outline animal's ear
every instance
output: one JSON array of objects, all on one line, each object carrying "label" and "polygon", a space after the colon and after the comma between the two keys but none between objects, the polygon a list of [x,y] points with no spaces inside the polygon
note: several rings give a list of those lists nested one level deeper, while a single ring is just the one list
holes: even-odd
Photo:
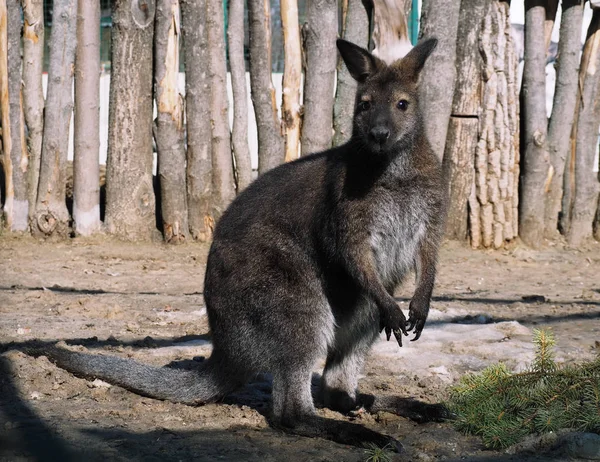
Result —
[{"label": "animal's ear", "polygon": [[386,65],[380,59],[374,56],[366,50],[352,43],[342,39],[337,39],[337,47],[351,75],[357,82],[362,83],[370,76],[374,74],[382,65]]},{"label": "animal's ear", "polygon": [[436,47],[438,42],[437,38],[430,38],[417,44],[400,62],[404,70],[409,73],[414,80],[418,80],[419,74],[428,58]]}]

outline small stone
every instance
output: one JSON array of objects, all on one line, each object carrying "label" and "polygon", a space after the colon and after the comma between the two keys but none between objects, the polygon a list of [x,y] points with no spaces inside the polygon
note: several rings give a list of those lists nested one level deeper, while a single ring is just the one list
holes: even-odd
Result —
[{"label": "small stone", "polygon": [[446,366],[442,365],[440,366],[434,367],[430,367],[430,371],[436,374],[443,375],[449,375],[449,372]]},{"label": "small stone", "polygon": [[600,460],[600,435],[594,433],[578,432],[565,434],[561,439],[561,441],[566,455],[570,457],[579,458],[589,460]]},{"label": "small stone", "polygon": [[478,314],[476,315],[467,315],[463,318],[463,322],[466,324],[480,324],[480,325],[493,323],[493,318],[490,316],[486,314]]},{"label": "small stone", "polygon": [[37,400],[41,398],[41,393],[37,391],[35,391],[30,394],[30,399],[35,400]]},{"label": "small stone", "polygon": [[91,388],[110,388],[112,385],[106,382],[99,379],[96,379],[90,383]]}]

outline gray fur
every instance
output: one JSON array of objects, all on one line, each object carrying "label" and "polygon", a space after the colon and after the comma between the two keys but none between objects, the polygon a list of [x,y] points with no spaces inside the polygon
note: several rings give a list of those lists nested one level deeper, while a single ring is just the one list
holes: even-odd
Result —
[{"label": "gray fur", "polygon": [[[327,437],[346,444],[385,443],[396,441],[355,424],[319,418],[315,414],[310,385],[312,372],[321,356],[327,356],[321,391],[325,405],[345,413],[361,405],[356,384],[367,354],[382,328],[399,337],[414,329],[416,340],[421,334],[428,312],[445,209],[440,165],[425,138],[417,100],[418,73],[435,45],[435,40],[426,41],[414,48],[405,58],[389,66],[356,45],[340,40],[337,44],[351,74],[359,81],[352,139],[347,144],[288,163],[261,176],[234,201],[218,223],[208,259],[204,293],[214,346],[213,355],[194,372],[152,368],[129,360],[80,354],[57,348],[42,352],[66,369],[83,376],[102,378],[144,395],[193,405],[215,400],[235,389],[259,371],[273,374],[272,423],[296,434]],[[393,291],[415,267],[417,271],[417,285],[407,320],[393,298]]]}]

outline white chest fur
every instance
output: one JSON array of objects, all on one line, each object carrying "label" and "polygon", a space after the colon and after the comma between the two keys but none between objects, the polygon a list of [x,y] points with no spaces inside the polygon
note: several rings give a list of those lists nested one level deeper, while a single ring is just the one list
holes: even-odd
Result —
[{"label": "white chest fur", "polygon": [[426,227],[429,217],[424,213],[422,204],[415,198],[404,198],[402,202],[395,201],[393,197],[389,197],[384,206],[374,211],[370,235],[370,243],[381,279],[386,287],[393,287],[400,283],[404,276],[414,268],[415,260],[419,245],[425,234]]}]

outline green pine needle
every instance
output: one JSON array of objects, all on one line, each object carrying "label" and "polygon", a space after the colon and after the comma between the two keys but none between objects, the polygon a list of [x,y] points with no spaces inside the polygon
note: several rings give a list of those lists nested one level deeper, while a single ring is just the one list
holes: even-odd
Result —
[{"label": "green pine needle", "polygon": [[370,443],[365,450],[366,457],[365,462],[391,462],[391,445],[387,445],[381,448],[374,444]]},{"label": "green pine needle", "polygon": [[529,369],[524,373],[511,374],[506,366],[501,363],[492,365],[477,374],[467,374],[451,389],[448,407],[457,417],[455,427],[461,432],[481,436],[487,447],[497,449],[508,447],[518,442],[527,435],[543,433],[565,429],[583,431],[600,432],[600,358],[577,365],[559,367],[554,360],[555,339],[551,332],[543,330],[534,330],[535,357]]}]

